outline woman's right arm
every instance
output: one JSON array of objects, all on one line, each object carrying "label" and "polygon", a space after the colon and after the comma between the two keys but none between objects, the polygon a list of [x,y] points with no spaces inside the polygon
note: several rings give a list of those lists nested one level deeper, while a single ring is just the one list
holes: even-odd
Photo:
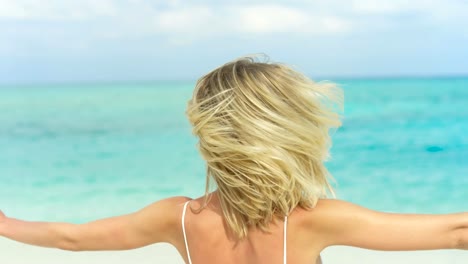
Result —
[{"label": "woman's right arm", "polygon": [[79,224],[48,222],[34,222],[6,217],[0,210],[0,236],[8,238],[20,242],[36,246],[58,248],[73,251],[110,250],[121,250],[132,249],[145,246],[153,243],[164,242],[174,243],[179,237],[180,214],[183,204],[188,199],[184,197],[173,197],[156,202],[136,212],[130,214],[102,219],[83,224]]},{"label": "woman's right arm", "polygon": [[316,210],[315,226],[324,239],[324,247],[334,245],[345,245],[377,250],[419,250],[442,249],[468,249],[468,212],[454,214],[436,215],[383,213],[371,210],[349,203],[337,200],[321,200],[317,205]]}]

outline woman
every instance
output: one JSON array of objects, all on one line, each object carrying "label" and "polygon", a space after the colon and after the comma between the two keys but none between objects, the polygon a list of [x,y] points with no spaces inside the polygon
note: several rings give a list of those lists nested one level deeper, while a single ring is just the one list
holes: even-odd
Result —
[{"label": "woman", "polygon": [[[379,213],[346,202],[325,198],[332,192],[329,182],[329,174],[323,163],[327,158],[330,145],[329,129],[341,126],[339,111],[342,99],[341,91],[331,83],[316,83],[291,68],[281,64],[263,63],[249,57],[225,64],[199,79],[192,98],[188,104],[187,114],[193,126],[193,132],[199,139],[199,149],[207,164],[206,194],[201,198],[174,197],[159,201],[135,213],[82,224],[29,222],[7,217],[0,211],[0,235],[24,243],[73,251],[94,250],[119,250],[132,249],[159,242],[167,242],[175,246],[187,263],[226,263],[321,263],[320,252],[330,245],[345,245],[380,250],[414,250],[452,248],[468,249],[468,213],[441,215],[419,215]],[[214,192],[209,192],[210,179],[214,180],[217,188]]]}]

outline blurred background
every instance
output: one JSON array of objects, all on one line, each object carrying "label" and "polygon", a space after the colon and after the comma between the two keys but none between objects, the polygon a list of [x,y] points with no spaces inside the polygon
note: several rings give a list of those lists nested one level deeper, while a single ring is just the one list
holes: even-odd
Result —
[{"label": "blurred background", "polygon": [[266,53],[275,61],[291,64],[315,80],[328,80],[338,83],[345,92],[345,125],[333,135],[332,159],[326,164],[335,178],[338,197],[374,209],[397,212],[440,213],[468,210],[468,29],[468,2],[459,0],[407,1],[392,0],[314,1],[194,1],[80,0],[70,1],[0,0],[0,208],[10,215],[20,218],[79,222],[134,211],[156,200],[175,195],[200,196],[204,190],[205,167],[195,148],[196,141],[184,116],[185,106],[198,77],[223,63],[246,54]]}]

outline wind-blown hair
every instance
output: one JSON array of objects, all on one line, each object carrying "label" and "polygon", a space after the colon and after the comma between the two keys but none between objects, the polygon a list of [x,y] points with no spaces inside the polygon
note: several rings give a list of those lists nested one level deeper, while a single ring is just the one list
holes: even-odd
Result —
[{"label": "wind-blown hair", "polygon": [[336,85],[326,82],[315,82],[288,66],[277,63],[261,62],[255,57],[244,57],[228,63],[210,72],[198,80],[192,98],[188,101],[187,115],[193,127],[193,132],[199,139],[198,147],[207,164],[207,171],[205,203],[200,210],[208,203],[210,177],[215,181],[221,206],[226,222],[235,235],[240,239],[246,237],[249,227],[254,226],[266,231],[273,219],[286,216],[297,206],[308,209],[315,206],[319,198],[323,198],[333,192],[329,182],[329,173],[324,165],[329,156],[329,149],[331,145],[329,129],[340,127],[343,96],[341,90]]}]

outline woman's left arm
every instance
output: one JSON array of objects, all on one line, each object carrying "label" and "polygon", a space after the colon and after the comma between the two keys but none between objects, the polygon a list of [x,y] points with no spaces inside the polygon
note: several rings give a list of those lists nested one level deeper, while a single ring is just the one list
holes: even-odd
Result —
[{"label": "woman's left arm", "polygon": [[44,222],[30,222],[7,217],[0,211],[0,235],[13,240],[24,243],[44,247],[57,248],[72,251],[113,250],[123,250],[136,248],[159,242],[167,242],[172,243],[177,236],[180,223],[179,217],[181,210],[181,205],[188,199],[183,197],[175,197],[156,202],[134,213],[95,221],[83,224],[79,224]]}]

